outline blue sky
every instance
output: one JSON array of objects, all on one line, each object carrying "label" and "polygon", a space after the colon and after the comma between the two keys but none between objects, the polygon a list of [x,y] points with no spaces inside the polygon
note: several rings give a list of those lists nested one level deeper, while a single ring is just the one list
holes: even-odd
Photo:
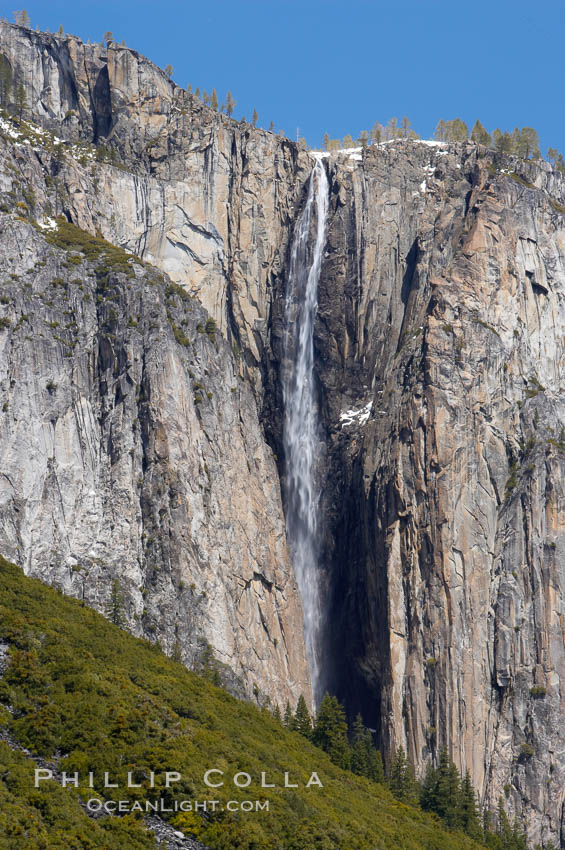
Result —
[{"label": "blue sky", "polygon": [[[334,138],[370,129],[374,122],[407,115],[423,137],[430,137],[439,118],[461,117],[471,125],[478,116],[488,129],[533,126],[540,132],[543,154],[550,144],[565,152],[565,114],[563,110],[565,0],[549,0],[536,4],[519,0],[473,0],[467,4],[451,0],[398,0],[389,3],[376,0],[187,0],[22,0],[34,25],[55,30],[60,26],[84,39],[100,40],[106,29],[163,67],[170,62],[177,84],[217,90],[220,100],[230,88],[237,102],[235,115],[250,118],[254,107],[259,111],[259,124],[268,127],[271,120],[291,138],[298,128],[312,146],[318,146],[326,130]],[[11,20],[14,5],[0,2],[1,14]]]}]

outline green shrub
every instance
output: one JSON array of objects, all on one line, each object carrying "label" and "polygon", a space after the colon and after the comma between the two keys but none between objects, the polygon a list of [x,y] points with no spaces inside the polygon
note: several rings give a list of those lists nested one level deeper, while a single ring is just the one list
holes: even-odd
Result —
[{"label": "green shrub", "polygon": [[45,237],[48,242],[65,251],[82,254],[87,261],[97,264],[96,274],[98,279],[106,282],[110,272],[122,273],[131,278],[135,276],[130,262],[136,259],[121,248],[108,242],[100,236],[95,236],[77,227],[60,216],[57,220],[57,230],[46,234]]},{"label": "green shrub", "polygon": [[216,339],[216,331],[217,329],[215,320],[212,318],[208,318],[207,322],[206,320],[205,331],[213,343]]}]

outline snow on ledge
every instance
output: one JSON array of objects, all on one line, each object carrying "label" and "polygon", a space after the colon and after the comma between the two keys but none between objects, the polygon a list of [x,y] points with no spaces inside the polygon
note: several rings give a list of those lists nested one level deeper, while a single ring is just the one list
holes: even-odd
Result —
[{"label": "snow on ledge", "polygon": [[4,120],[5,119],[0,118],[0,130],[11,138],[16,139],[20,138],[23,134],[15,130],[11,124]]},{"label": "snow on ledge", "polygon": [[366,406],[358,410],[350,409],[342,413],[340,416],[341,428],[355,424],[362,425],[366,424],[369,419],[373,404],[371,400]]},{"label": "snow on ledge", "polygon": [[58,226],[56,220],[48,216],[44,216],[42,221],[37,221],[37,225],[41,230],[46,231],[53,231],[58,229]]}]

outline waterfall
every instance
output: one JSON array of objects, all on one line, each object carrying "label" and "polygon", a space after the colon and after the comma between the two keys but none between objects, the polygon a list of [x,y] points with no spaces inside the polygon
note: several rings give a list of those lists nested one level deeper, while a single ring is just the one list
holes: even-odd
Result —
[{"label": "waterfall", "polygon": [[[314,356],[313,335],[328,206],[329,186],[322,158],[318,156],[310,177],[306,204],[297,222],[292,245],[285,308],[284,355],[282,382],[284,409],[283,439],[286,464],[286,518],[287,538],[303,603],[305,638],[315,706],[319,701],[323,684],[321,667],[322,615],[319,555],[319,512],[320,490],[318,471],[320,448],[319,415],[314,376]],[[315,240],[310,240],[310,227],[315,214]]]}]

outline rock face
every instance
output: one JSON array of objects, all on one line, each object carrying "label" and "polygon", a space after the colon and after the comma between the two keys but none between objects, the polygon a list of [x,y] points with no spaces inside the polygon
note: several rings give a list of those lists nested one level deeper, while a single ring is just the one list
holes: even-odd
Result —
[{"label": "rock face", "polygon": [[329,452],[327,561],[331,564],[334,677],[340,692],[355,694],[359,706],[380,729],[385,751],[402,744],[418,766],[447,746],[462,770],[469,769],[483,801],[493,807],[505,787],[508,812],[524,815],[534,841],[563,839],[564,738],[563,715],[565,580],[565,360],[565,182],[545,164],[496,162],[473,144],[451,147],[400,142],[365,152],[362,164],[343,156],[332,168],[334,209],[322,279],[318,334],[320,377],[326,404]]},{"label": "rock face", "polygon": [[[286,550],[279,480],[284,474],[279,370],[288,248],[313,161],[290,142],[216,114],[178,88],[147,60],[125,47],[84,46],[74,37],[47,36],[4,24],[0,28],[0,49],[27,93],[27,115],[44,128],[44,137],[4,138],[1,157],[3,314],[11,324],[0,331],[2,484],[0,539],[4,555],[99,607],[109,604],[113,577],[120,577],[131,627],[166,642],[192,664],[205,638],[243,682],[280,700],[307,688],[300,605]],[[328,620],[326,668],[336,691],[377,730],[385,753],[402,744],[419,770],[446,745],[461,770],[469,769],[483,804],[494,808],[502,792],[509,814],[524,816],[532,841],[565,842],[565,735],[562,684],[565,678],[565,183],[547,164],[504,159],[472,144],[397,142],[329,157],[330,213],[315,333],[317,372],[326,440],[323,504]],[[58,215],[159,267],[209,311],[143,266],[106,272],[50,244],[65,228],[39,233],[28,220]]]},{"label": "rock face", "polygon": [[87,142],[90,150],[78,160],[90,166],[91,144],[99,144],[98,160],[107,158],[112,167],[99,163],[94,178],[92,168],[71,167],[68,157],[59,170],[60,196],[57,212],[63,210],[82,228],[99,230],[105,238],[159,266],[198,298],[225,333],[229,328],[253,368],[260,365],[268,334],[266,325],[272,284],[283,266],[291,225],[303,186],[312,168],[309,158],[286,139],[240,124],[204,106],[201,101],[174,84],[162,71],[135,51],[114,44],[107,48],[83,44],[74,37],[47,36],[7,24],[0,24],[0,47],[13,72],[14,80],[24,83],[31,116],[62,139]]},{"label": "rock face", "polygon": [[[2,483],[0,500],[1,550],[27,570],[102,610],[111,605],[112,588],[124,597],[123,614],[132,631],[157,640],[192,666],[210,660],[209,645],[225,673],[231,670],[233,689],[252,697],[294,701],[310,689],[302,635],[302,609],[286,546],[280,489],[274,457],[264,438],[251,385],[236,354],[199,303],[155,269],[135,262],[99,239],[84,243],[85,232],[56,224],[53,216],[60,212],[81,227],[97,231],[127,228],[127,192],[135,186],[142,197],[150,177],[139,178],[123,169],[95,162],[90,148],[77,142],[62,155],[47,130],[20,135],[7,121],[1,146],[2,202],[0,264],[2,279],[0,349]],[[15,80],[27,40],[31,58],[52,41],[6,26],[9,45],[15,44]],[[46,72],[43,94],[48,80],[66,108],[64,75],[59,80]],[[55,57],[67,74],[64,50]],[[54,49],[48,51],[43,67],[50,68]],[[124,203],[123,209],[113,206],[112,193]],[[225,274],[220,260],[215,274]]]}]

